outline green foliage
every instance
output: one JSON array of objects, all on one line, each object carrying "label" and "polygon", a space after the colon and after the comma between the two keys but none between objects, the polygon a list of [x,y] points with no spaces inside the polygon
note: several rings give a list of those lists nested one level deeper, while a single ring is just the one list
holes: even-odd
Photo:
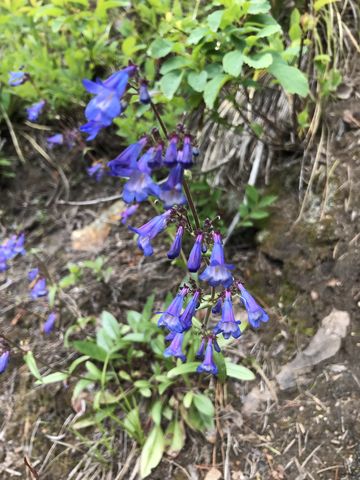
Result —
[{"label": "green foliage", "polygon": [[[102,431],[105,422],[109,438],[114,428],[119,427],[125,430],[141,447],[140,473],[142,478],[148,477],[153,469],[157,466],[165,452],[175,455],[184,447],[186,435],[184,425],[203,433],[214,429],[215,410],[211,391],[199,391],[198,376],[191,375],[200,363],[193,360],[199,343],[200,335],[189,335],[185,337],[185,344],[188,351],[188,362],[183,364],[179,361],[175,368],[173,359],[163,358],[163,352],[165,347],[164,334],[157,326],[157,315],[153,316],[154,296],[150,296],[142,312],[128,311],[126,323],[121,323],[109,312],[102,312],[96,331],[83,339],[78,339],[85,326],[94,323],[90,320],[79,319],[78,323],[70,327],[65,336],[67,346],[80,354],[65,369],[42,376],[31,352],[26,353],[25,360],[29,369],[36,379],[36,384],[47,384],[66,381],[71,385],[74,404],[81,399],[85,392],[93,408],[73,425],[74,431],[78,432],[89,427],[94,427]],[[228,375],[239,380],[253,380],[254,374],[245,367],[224,361],[219,353],[216,360],[220,371],[222,361],[226,367]]]},{"label": "green foliage", "polygon": [[254,225],[254,222],[267,218],[270,214],[267,208],[272,205],[276,200],[278,196],[272,195],[261,196],[258,190],[253,186],[247,184],[245,191],[245,201],[240,205],[239,209],[240,217],[240,221],[238,225],[242,227],[250,227]]}]

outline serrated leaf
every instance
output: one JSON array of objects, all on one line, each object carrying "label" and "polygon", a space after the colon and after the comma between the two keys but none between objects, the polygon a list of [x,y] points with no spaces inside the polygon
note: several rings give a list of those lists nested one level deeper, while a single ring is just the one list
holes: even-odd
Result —
[{"label": "serrated leaf", "polygon": [[150,56],[157,59],[165,57],[168,54],[172,51],[173,43],[169,41],[162,38],[156,38],[152,43],[149,48],[148,52]]},{"label": "serrated leaf", "polygon": [[213,108],[215,101],[220,91],[223,86],[231,77],[225,74],[218,74],[211,80],[206,84],[203,95],[206,106],[211,109]]},{"label": "serrated leaf", "polygon": [[178,88],[179,87],[182,80],[183,74],[184,72],[177,70],[170,72],[162,77],[160,83],[161,89],[164,94],[168,99],[172,99]]},{"label": "serrated leaf", "polygon": [[250,56],[244,55],[243,59],[244,63],[245,63],[249,66],[256,69],[262,69],[267,68],[271,65],[273,61],[273,56],[269,53],[260,53]]},{"label": "serrated leaf", "polygon": [[42,378],[35,359],[32,352],[30,351],[29,351],[23,356],[24,360],[30,371],[34,377],[41,381],[41,377]]},{"label": "serrated leaf", "polygon": [[170,370],[167,374],[168,378],[173,378],[176,376],[189,373],[195,372],[197,368],[200,364],[200,362],[188,362],[190,363],[185,363],[178,366]]},{"label": "serrated leaf", "polygon": [[226,361],[225,364],[226,364],[226,368],[227,376],[240,380],[245,381],[251,381],[255,379],[255,376],[253,372],[247,368],[241,365],[239,365],[229,361]]},{"label": "serrated leaf", "polygon": [[289,93],[296,94],[303,97],[307,96],[309,92],[309,87],[307,77],[300,70],[295,67],[287,65],[285,62],[279,59],[275,58],[268,70],[278,81],[285,91]]},{"label": "serrated leaf", "polygon": [[143,479],[149,476],[151,472],[160,462],[164,452],[165,442],[163,432],[160,426],[155,426],[150,433],[142,449],[140,460],[140,477]]},{"label": "serrated leaf", "polygon": [[197,92],[203,92],[206,85],[206,82],[208,77],[208,73],[205,71],[203,71],[198,73],[196,72],[190,72],[187,78],[188,84]]},{"label": "serrated leaf", "polygon": [[224,10],[218,10],[214,12],[207,17],[207,22],[210,28],[213,32],[217,32],[221,22],[223,14],[224,14]]},{"label": "serrated leaf", "polygon": [[223,60],[223,68],[225,72],[235,77],[237,77],[241,72],[244,59],[243,56],[242,52],[239,50],[235,50],[224,55]]}]

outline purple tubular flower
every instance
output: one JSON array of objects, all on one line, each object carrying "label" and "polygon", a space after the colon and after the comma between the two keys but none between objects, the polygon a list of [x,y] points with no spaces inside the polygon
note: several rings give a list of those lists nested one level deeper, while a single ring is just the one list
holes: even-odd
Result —
[{"label": "purple tubular flower", "polygon": [[159,143],[155,148],[153,155],[148,161],[148,165],[151,169],[156,168],[160,168],[162,165],[162,158],[163,144],[161,143]]},{"label": "purple tubular flower", "polygon": [[10,357],[10,352],[8,351],[4,351],[0,356],[0,374],[4,372],[6,369],[8,365]]},{"label": "purple tubular flower", "polygon": [[32,121],[36,121],[41,113],[46,103],[45,100],[41,100],[38,102],[33,104],[26,108],[28,120]]},{"label": "purple tubular flower", "polygon": [[220,313],[222,309],[222,301],[221,296],[217,301],[214,307],[213,307],[211,311],[215,315]]},{"label": "purple tubular flower", "polygon": [[96,163],[91,166],[87,168],[87,172],[90,177],[94,177],[97,182],[98,182],[103,178],[105,171],[104,172],[104,167],[102,163]]},{"label": "purple tubular flower", "polygon": [[81,126],[80,126],[79,130],[84,133],[88,134],[88,136],[85,140],[89,141],[93,140],[98,134],[100,130],[110,125],[111,121],[105,124],[98,121],[95,121],[91,120],[85,124]]},{"label": "purple tubular flower", "polygon": [[48,317],[46,321],[43,326],[43,332],[47,335],[51,333],[54,327],[56,321],[56,317],[57,317],[55,312],[51,312]]},{"label": "purple tubular flower", "polygon": [[172,301],[165,312],[164,311],[158,321],[158,327],[167,327],[170,331],[178,333],[182,333],[184,330],[183,326],[180,320],[181,311],[183,306],[184,299],[187,294],[189,290],[187,287],[183,287],[178,293]]},{"label": "purple tubular flower", "polygon": [[132,171],[136,166],[137,160],[143,148],[147,142],[147,137],[142,137],[135,143],[129,146],[114,159],[108,162],[107,164],[110,169],[112,176],[127,177],[131,175]]},{"label": "purple tubular flower", "polygon": [[25,234],[23,233],[16,238],[15,243],[13,248],[14,256],[18,254],[23,255],[27,254],[26,253],[26,251],[24,247],[25,239]]},{"label": "purple tubular flower", "polygon": [[6,262],[12,259],[18,255],[18,254],[25,255],[26,251],[24,247],[25,240],[25,236],[23,233],[19,235],[13,235],[0,246],[0,263],[3,265],[0,267],[0,271],[4,271],[8,268]]},{"label": "purple tubular flower", "polygon": [[160,194],[160,187],[152,180],[151,176],[137,169],[134,169],[128,181],[124,185],[122,197],[126,203],[130,203],[134,201],[139,202],[145,201],[151,195],[158,197]]},{"label": "purple tubular flower", "polygon": [[213,288],[221,284],[224,288],[228,288],[233,282],[233,278],[230,271],[235,266],[225,263],[223,246],[222,244],[221,235],[218,233],[213,233],[214,243],[213,249],[211,254],[210,263],[202,273],[200,274],[199,279],[202,281],[207,281]]},{"label": "purple tubular flower", "polygon": [[157,236],[161,232],[166,228],[169,219],[171,214],[170,209],[162,214],[155,217],[145,224],[139,228],[135,228],[130,226],[128,228],[132,231],[138,234],[138,238],[137,242],[138,246],[143,252],[145,256],[151,256],[153,253],[153,249],[151,244],[151,240]]},{"label": "purple tubular flower", "polygon": [[265,310],[257,303],[253,297],[245,288],[240,282],[237,285],[240,292],[240,297],[246,309],[248,316],[248,320],[251,326],[255,328],[259,328],[262,321],[265,323],[269,321],[269,317]]},{"label": "purple tubular flower", "polygon": [[235,338],[239,338],[241,334],[239,326],[240,322],[235,320],[231,298],[231,294],[230,291],[226,291],[225,298],[222,308],[222,318],[215,327],[213,331],[216,335],[222,333],[225,339],[229,339],[231,336]]},{"label": "purple tubular flower", "polygon": [[213,360],[213,342],[212,338],[209,338],[208,341],[205,352],[205,355],[203,363],[197,367],[197,372],[200,373],[204,372],[206,373],[210,373],[214,375],[218,374],[218,369],[216,365]]},{"label": "purple tubular flower", "polygon": [[120,214],[121,222],[122,224],[126,224],[127,220],[136,212],[139,206],[139,204],[135,204],[133,205],[132,205],[126,209]]},{"label": "purple tubular flower", "polygon": [[3,272],[9,269],[9,267],[7,263],[7,260],[1,249],[0,250],[0,272]]},{"label": "purple tubular flower", "polygon": [[28,274],[28,278],[31,283],[39,274],[39,268],[34,268],[30,270]]},{"label": "purple tubular flower", "polygon": [[186,356],[183,354],[182,349],[183,342],[184,338],[184,333],[176,333],[171,343],[166,349],[164,352],[164,356],[167,357],[173,356],[177,358],[180,358],[184,363],[186,360]]},{"label": "purple tubular flower", "polygon": [[105,125],[114,118],[118,116],[122,113],[121,98],[124,94],[128,84],[129,76],[135,72],[136,67],[128,67],[117,72],[116,72],[104,81],[99,81],[95,82],[85,79],[82,81],[84,86],[88,92],[95,95],[88,104],[85,110],[85,115],[88,121],[95,121]]},{"label": "purple tubular flower", "polygon": [[173,259],[177,258],[180,254],[182,245],[182,238],[184,231],[184,227],[180,225],[177,230],[175,238],[167,254],[168,258],[172,260]]},{"label": "purple tubular flower", "polygon": [[30,295],[32,300],[35,300],[48,294],[48,292],[46,284],[46,279],[44,278],[40,278],[40,279],[36,281],[35,285],[31,288]]},{"label": "purple tubular flower", "polygon": [[28,73],[22,71],[19,71],[15,72],[10,72],[10,77],[8,83],[11,86],[18,86],[23,84],[27,82],[29,79],[30,78]]},{"label": "purple tubular flower", "polygon": [[147,83],[146,81],[142,81],[140,85],[139,94],[139,98],[140,102],[144,104],[148,104],[151,102],[151,98],[149,92],[148,93]]},{"label": "purple tubular flower", "polygon": [[164,161],[164,165],[167,167],[174,167],[177,163],[177,148],[178,136],[175,134],[173,134],[170,139],[169,142],[168,146],[166,150]]},{"label": "purple tubular flower", "polygon": [[202,249],[203,233],[199,233],[196,238],[196,240],[193,246],[188,259],[187,266],[189,271],[194,273],[198,271],[201,265],[202,253]]},{"label": "purple tubular flower", "polygon": [[199,348],[195,356],[197,357],[195,358],[202,359],[204,355],[204,353],[206,340],[205,337],[203,337],[200,344]]},{"label": "purple tubular flower", "polygon": [[172,168],[169,174],[168,178],[161,186],[161,191],[160,198],[164,203],[164,208],[168,209],[176,205],[183,205],[187,203],[186,197],[184,195],[182,186],[183,180],[183,174],[184,170],[181,164],[179,164]]},{"label": "purple tubular flower", "polygon": [[195,291],[195,292],[192,298],[184,310],[180,317],[180,322],[183,326],[183,330],[185,331],[189,330],[192,326],[192,319],[195,314],[196,309],[199,305],[199,303],[200,291]]},{"label": "purple tubular flower", "polygon": [[178,158],[178,162],[182,164],[184,168],[191,168],[193,164],[193,156],[191,142],[191,138],[189,135],[185,135],[184,137],[182,155]]},{"label": "purple tubular flower", "polygon": [[56,134],[55,134],[46,138],[47,143],[50,148],[51,148],[55,145],[63,145],[64,141],[64,137],[63,134],[58,133]]}]

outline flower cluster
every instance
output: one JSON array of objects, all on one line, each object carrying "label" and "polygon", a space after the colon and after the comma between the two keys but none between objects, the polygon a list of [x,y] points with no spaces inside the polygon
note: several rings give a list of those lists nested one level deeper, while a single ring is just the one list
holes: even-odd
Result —
[{"label": "flower cluster", "polygon": [[[128,226],[137,236],[137,245],[146,257],[154,253],[152,241],[169,226],[175,227],[175,235],[167,255],[170,260],[176,259],[182,252],[185,235],[192,238],[193,243],[187,257],[187,265],[190,279],[187,284],[182,285],[172,302],[159,317],[158,326],[167,330],[166,341],[170,342],[164,352],[165,357],[174,357],[186,361],[184,346],[186,332],[191,331],[200,336],[200,346],[196,356],[203,361],[198,367],[198,372],[217,374],[218,369],[214,359],[214,352],[221,352],[218,340],[221,335],[224,339],[239,338],[241,334],[240,321],[236,320],[233,305],[234,298],[238,298],[248,314],[248,323],[255,328],[268,321],[268,315],[239,281],[235,280],[232,273],[234,266],[226,262],[221,234],[215,229],[212,219],[206,219],[202,226],[184,176],[185,170],[191,168],[199,152],[190,135],[181,124],[169,135],[155,106],[151,101],[146,82],[139,77],[138,68],[133,64],[111,75],[104,81],[83,81],[85,88],[94,96],[86,107],[85,114],[88,122],[79,129],[88,134],[88,140],[94,139],[100,130],[110,125],[114,118],[122,114],[126,107],[125,94],[135,91],[141,103],[150,103],[162,129],[162,135],[156,128],[130,145],[115,158],[107,163],[108,172],[111,176],[124,179],[122,197],[126,203],[131,204],[122,217],[124,224],[140,203],[153,197],[163,204],[163,212],[158,214],[140,227]],[[200,308],[208,308],[200,329],[193,326],[193,319]],[[96,162],[89,170],[89,174],[98,179],[105,173],[102,164]],[[221,318],[211,327],[212,315],[221,314]],[[204,293],[207,284],[210,289],[209,295]]]},{"label": "flower cluster", "polygon": [[[26,108],[27,119],[32,122],[36,122],[41,114],[46,104],[45,100],[42,99],[37,102],[32,104]],[[15,72],[10,72],[10,76],[9,79],[8,84],[13,87],[17,87],[24,84],[30,80],[32,81],[30,74],[26,72],[22,71],[17,71]]]},{"label": "flower cluster", "polygon": [[19,235],[13,235],[8,239],[3,242],[0,246],[0,272],[8,270],[9,266],[8,262],[14,258],[18,255],[25,255],[26,252],[24,247],[25,241],[25,237],[24,233]]}]

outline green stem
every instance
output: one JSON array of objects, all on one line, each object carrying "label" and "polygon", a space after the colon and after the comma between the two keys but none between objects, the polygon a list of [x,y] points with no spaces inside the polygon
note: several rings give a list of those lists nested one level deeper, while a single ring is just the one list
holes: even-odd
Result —
[{"label": "green stem", "polygon": [[[212,308],[212,305],[210,305],[207,310],[206,315],[204,321],[204,326],[206,329],[209,321]],[[211,289],[211,297],[210,301],[212,304],[215,296],[215,289],[213,286]]]}]

